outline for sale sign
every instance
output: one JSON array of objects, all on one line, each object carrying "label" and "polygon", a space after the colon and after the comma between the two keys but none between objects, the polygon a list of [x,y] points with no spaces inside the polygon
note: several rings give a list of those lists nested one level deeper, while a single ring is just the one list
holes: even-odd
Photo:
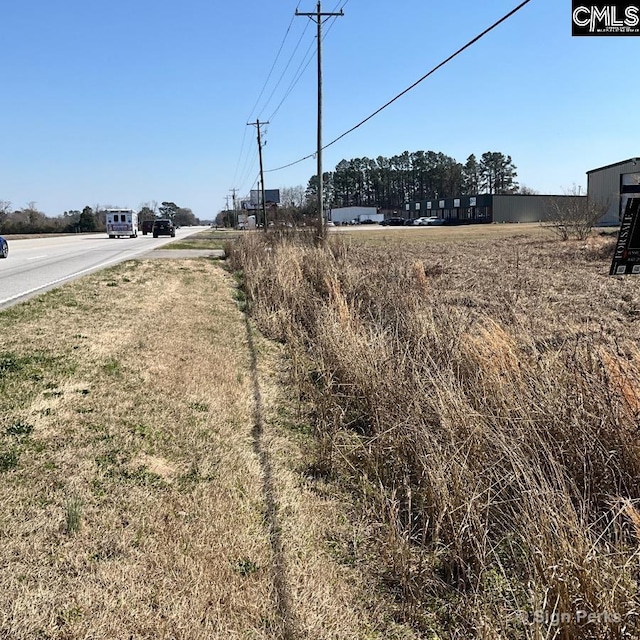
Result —
[{"label": "for sale sign", "polygon": [[630,197],[627,201],[620,228],[615,252],[610,271],[610,275],[640,274],[640,197]]},{"label": "for sale sign", "polygon": [[640,36],[640,4],[639,0],[618,2],[598,3],[591,3],[578,0],[572,0],[572,36]]}]

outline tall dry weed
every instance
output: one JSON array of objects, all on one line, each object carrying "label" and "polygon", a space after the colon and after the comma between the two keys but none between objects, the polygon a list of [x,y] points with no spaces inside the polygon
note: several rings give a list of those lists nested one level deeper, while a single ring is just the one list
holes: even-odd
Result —
[{"label": "tall dry weed", "polygon": [[[449,637],[575,638],[636,637],[638,632],[638,579],[637,502],[640,498],[640,463],[635,366],[615,355],[626,335],[617,333],[621,304],[594,306],[595,294],[614,296],[622,285],[594,276],[597,260],[575,248],[562,246],[568,269],[560,270],[555,244],[524,240],[516,248],[470,244],[466,260],[459,244],[429,255],[414,249],[387,251],[343,244],[325,249],[294,243],[241,242],[233,247],[231,261],[242,272],[253,314],[264,332],[287,343],[295,368],[300,394],[312,405],[318,439],[318,467],[351,488],[365,512],[380,523],[380,577],[398,597],[403,614],[424,630],[436,627]],[[635,304],[634,291],[624,293],[627,309]],[[575,284],[578,268],[593,279]],[[624,509],[611,506],[623,500]]]}]

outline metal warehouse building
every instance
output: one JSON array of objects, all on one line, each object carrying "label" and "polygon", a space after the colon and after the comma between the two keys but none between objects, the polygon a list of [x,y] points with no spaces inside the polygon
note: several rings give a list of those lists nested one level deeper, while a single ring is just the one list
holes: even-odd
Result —
[{"label": "metal warehouse building", "polygon": [[550,210],[554,202],[561,202],[565,200],[586,200],[586,196],[542,195],[511,194],[507,195],[481,194],[481,195],[410,202],[405,204],[405,218],[413,219],[425,216],[436,216],[443,219],[446,224],[493,223],[514,223],[541,222],[548,219]]},{"label": "metal warehouse building", "polygon": [[601,219],[599,224],[618,225],[625,207],[627,198],[633,194],[640,198],[640,158],[634,158],[595,169],[587,172],[588,182],[587,192],[590,205],[607,207],[606,213]]}]

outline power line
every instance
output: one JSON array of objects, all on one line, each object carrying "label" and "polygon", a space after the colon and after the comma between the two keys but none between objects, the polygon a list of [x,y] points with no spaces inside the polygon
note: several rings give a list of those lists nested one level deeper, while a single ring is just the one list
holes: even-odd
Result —
[{"label": "power line", "polygon": [[[268,119],[271,121],[277,113],[284,102],[288,97],[299,81],[301,79],[313,58],[313,42],[312,42],[306,52],[292,80],[283,97],[273,112]],[[349,0],[345,0],[338,13],[337,10],[337,4],[332,13],[333,17],[328,27],[321,37],[323,42],[326,37],[335,23],[339,14],[344,8]]]},{"label": "power line", "polygon": [[[314,43],[312,40],[300,63],[297,68],[289,85],[287,88],[283,97],[269,118],[271,121],[300,79],[313,58]],[[309,25],[306,25],[302,35],[304,35]]]},{"label": "power line", "polygon": [[[321,148],[325,149],[331,146],[360,127],[418,85],[457,56],[477,42],[495,28],[508,19],[532,0],[524,0],[524,1],[460,48],[411,85],[357,124]],[[294,165],[315,156],[315,154],[311,154],[290,163],[273,169],[266,170],[265,172],[275,172]]]},{"label": "power line", "polygon": [[[288,61],[264,106],[261,112],[264,111],[269,104],[275,92],[282,81],[300,45],[309,25],[307,24],[302,32],[298,41]],[[311,49],[312,44],[303,56],[303,60],[298,68],[303,64],[306,57]],[[276,109],[275,113],[282,102],[281,102]],[[288,94],[288,92],[286,92],[285,99]],[[295,19],[295,13],[293,17]],[[269,120],[271,120],[270,116]]]},{"label": "power line", "polygon": [[[267,120],[272,121],[301,78],[311,62],[313,58],[313,42],[311,42],[298,67],[294,73],[293,77],[282,98]],[[287,63],[267,100],[260,111],[260,115],[264,111],[271,101],[278,87],[282,81],[301,43],[310,23],[307,23],[300,36],[291,54]],[[275,60],[267,77],[259,95],[251,111],[249,119],[254,112],[264,92],[291,28],[295,16],[295,12],[287,29]],[[242,142],[237,164],[234,175],[234,183],[237,177],[244,151],[246,138],[246,127],[243,133]],[[334,17],[323,36],[323,41],[337,19]],[[345,7],[349,0],[345,0],[342,4],[340,11]],[[302,0],[298,0],[297,11],[301,1]],[[338,2],[334,13],[340,3]],[[314,157],[315,153],[309,157]]]},{"label": "power line", "polygon": [[[247,120],[251,118],[265,90],[277,63],[294,21],[296,15],[293,15],[287,28],[273,63],[260,92],[251,110]],[[243,156],[245,146],[246,134],[246,126],[243,131],[243,135],[239,154],[234,174],[234,178],[233,182],[235,183]],[[298,0],[296,7],[296,11],[298,10],[301,0]],[[300,43],[297,44],[292,55],[294,55]],[[268,100],[266,104],[263,110],[268,104]],[[290,63],[287,63],[287,68]]]},{"label": "power line", "polygon": [[[249,119],[252,116],[262,96],[272,74],[283,48],[292,25],[293,25],[295,14],[293,15],[281,43],[273,63],[263,85],[263,86],[249,115]],[[298,0],[296,11],[298,10],[301,0]]]},{"label": "power line", "polygon": [[250,174],[251,175],[255,169],[258,157],[258,152],[256,148],[251,155],[247,155],[247,159],[239,181],[240,187],[238,188],[242,191],[245,184],[250,178]]},{"label": "power line", "polygon": [[[269,120],[273,120],[273,118],[280,109],[283,103],[289,96],[304,74],[313,59],[313,43],[311,43],[298,67],[297,74],[290,83],[284,95],[273,113],[269,116]],[[337,19],[349,0],[345,0],[339,12],[336,7],[330,15],[333,16],[333,19],[322,36],[322,42],[326,38]],[[305,62],[305,61],[309,55],[309,59]]]}]

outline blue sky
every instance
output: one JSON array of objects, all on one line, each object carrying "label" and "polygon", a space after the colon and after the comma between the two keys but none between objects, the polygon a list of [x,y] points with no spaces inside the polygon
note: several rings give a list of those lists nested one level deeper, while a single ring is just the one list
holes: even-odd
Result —
[{"label": "blue sky", "polygon": [[[0,198],[18,208],[32,202],[49,216],[96,204],[138,207],[145,202],[171,200],[208,220],[224,207],[233,187],[241,198],[254,188],[258,170],[256,131],[247,121],[271,121],[264,129],[264,168],[275,169],[316,151],[316,77],[315,48],[315,23],[293,13],[315,11],[316,0],[220,2],[215,0],[90,0],[22,0],[0,4],[0,91]],[[634,77],[640,57],[640,37],[572,37],[570,0],[531,0],[522,10],[374,118],[323,152],[324,170],[332,170],[341,159],[386,156],[420,150],[442,152],[464,162],[469,154],[496,150],[512,156],[520,183],[544,193],[562,193],[574,185],[586,187],[585,171],[640,155],[637,109],[640,99],[640,84]],[[518,0],[397,0],[323,0],[322,11],[344,10],[344,16],[324,23],[323,53],[325,145],[358,123],[518,4]],[[317,167],[313,158],[280,171],[267,172],[266,188],[306,186]],[[292,82],[307,60],[309,64],[292,88]]]}]

